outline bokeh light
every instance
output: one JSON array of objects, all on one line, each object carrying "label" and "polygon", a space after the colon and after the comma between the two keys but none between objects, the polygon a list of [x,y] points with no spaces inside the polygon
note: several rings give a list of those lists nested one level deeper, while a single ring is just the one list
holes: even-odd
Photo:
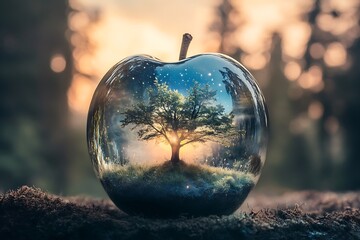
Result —
[{"label": "bokeh light", "polygon": [[284,69],[284,73],[288,80],[292,81],[297,80],[301,73],[301,68],[300,64],[294,61],[291,61],[286,64]]},{"label": "bokeh light", "polygon": [[66,66],[66,61],[63,55],[61,54],[56,54],[52,56],[50,62],[50,66],[51,70],[57,73],[63,72],[65,70]]},{"label": "bokeh light", "polygon": [[324,55],[324,60],[327,65],[331,67],[337,67],[345,64],[346,63],[347,53],[345,47],[341,43],[337,42],[334,42],[329,44]]},{"label": "bokeh light", "polygon": [[314,101],[309,105],[308,110],[308,115],[311,119],[316,120],[320,118],[323,114],[324,110],[323,105],[318,101]]},{"label": "bokeh light", "polygon": [[313,43],[310,47],[310,55],[315,59],[321,59],[323,57],[325,50],[324,46],[320,43]]},{"label": "bokeh light", "polygon": [[316,92],[317,92],[323,89],[324,85],[323,84],[322,75],[322,71],[320,67],[315,65],[313,66],[311,66],[307,72],[303,72],[298,80],[299,85],[303,88],[306,89],[310,89]]}]

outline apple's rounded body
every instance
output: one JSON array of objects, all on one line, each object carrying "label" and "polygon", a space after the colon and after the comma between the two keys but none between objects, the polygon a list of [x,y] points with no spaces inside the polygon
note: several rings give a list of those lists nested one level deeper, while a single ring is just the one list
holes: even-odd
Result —
[{"label": "apple's rounded body", "polygon": [[231,214],[240,206],[257,182],[265,159],[267,143],[268,125],[267,111],[262,93],[251,74],[238,62],[224,55],[218,54],[204,54],[191,57],[176,63],[164,63],[157,59],[144,55],[138,55],[124,59],[108,71],[99,84],[94,94],[88,115],[87,132],[88,148],[95,172],[112,201],[122,210],[130,214],[136,214],[151,217],[175,217],[183,215],[196,216]]}]

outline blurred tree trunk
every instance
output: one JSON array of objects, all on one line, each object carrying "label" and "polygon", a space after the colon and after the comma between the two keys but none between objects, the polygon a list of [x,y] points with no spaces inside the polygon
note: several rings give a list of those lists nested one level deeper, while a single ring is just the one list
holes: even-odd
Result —
[{"label": "blurred tree trunk", "polygon": [[218,52],[226,54],[236,59],[239,59],[241,54],[241,50],[234,41],[237,28],[241,27],[242,22],[234,22],[234,16],[239,16],[239,14],[234,6],[230,0],[222,0],[220,4],[217,7],[215,11],[216,16],[214,21],[210,27],[210,31],[217,34],[219,39]]},{"label": "blurred tree trunk", "polygon": [[[345,133],[345,144],[346,152],[345,159],[346,159],[343,170],[344,182],[344,189],[360,189],[360,174],[358,174],[360,167],[360,151],[359,146],[360,124],[360,70],[359,66],[360,58],[360,39],[357,39],[353,46],[348,50],[352,59],[352,66],[349,71],[344,74],[339,76],[336,78],[337,86],[341,94],[341,96],[344,102],[344,108],[341,112],[339,117]],[[358,10],[358,14],[360,15],[360,10]]]},{"label": "blurred tree trunk", "polygon": [[[0,106],[0,132],[6,132],[6,135],[0,134],[0,156],[2,160],[0,164],[0,182],[4,183],[3,188],[13,188],[23,184],[35,184],[57,192],[66,192],[68,160],[67,147],[71,144],[68,138],[68,123],[67,90],[71,81],[72,65],[71,48],[66,38],[67,24],[67,13],[68,9],[67,2],[54,0],[46,1],[40,0],[26,1],[14,0],[12,1],[0,1],[0,37],[1,41],[0,50]],[[58,73],[50,68],[51,60],[54,56],[58,56],[58,62],[65,60],[66,66],[63,70],[57,62]]]}]

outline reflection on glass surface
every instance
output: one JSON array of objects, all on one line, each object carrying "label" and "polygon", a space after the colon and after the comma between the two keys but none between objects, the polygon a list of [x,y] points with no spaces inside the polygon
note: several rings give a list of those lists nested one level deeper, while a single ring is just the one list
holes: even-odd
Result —
[{"label": "reflection on glass surface", "polygon": [[149,215],[174,216],[185,214],[194,215],[229,214],[237,209],[257,182],[266,155],[267,127],[266,109],[263,97],[253,78],[243,66],[228,57],[218,54],[204,54],[192,57],[177,63],[163,63],[158,60],[145,55],[130,57],[118,63],[104,76],[94,95],[88,117],[88,143],[90,155],[97,175],[111,198],[118,207],[127,212]]}]

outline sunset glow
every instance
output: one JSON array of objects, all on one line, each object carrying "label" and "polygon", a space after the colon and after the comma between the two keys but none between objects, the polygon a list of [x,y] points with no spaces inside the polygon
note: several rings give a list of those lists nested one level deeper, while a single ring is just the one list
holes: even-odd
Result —
[{"label": "sunset glow", "polygon": [[[163,60],[172,62],[177,61],[181,37],[184,32],[189,32],[195,37],[189,49],[188,56],[204,52],[217,52],[218,40],[215,35],[209,34],[209,28],[214,20],[215,6],[220,3],[214,0],[210,1],[203,0],[193,3],[190,8],[188,3],[178,0],[167,3],[156,1],[163,7],[157,8],[155,3],[149,4],[136,4],[140,1],[116,3],[108,0],[98,3],[87,0],[70,0],[71,6],[80,11],[69,15],[69,27],[75,32],[71,37],[71,42],[75,47],[73,53],[76,69],[90,76],[92,80],[76,79],[82,75],[75,75],[68,95],[70,108],[76,113],[82,115],[86,114],[92,94],[97,83],[110,67],[125,57],[136,54],[148,54]],[[279,32],[283,38],[283,50],[285,55],[295,58],[302,58],[311,31],[309,26],[301,19],[301,15],[312,6],[312,1],[292,1],[287,2],[279,0],[270,2],[263,0],[243,1],[233,3],[243,18],[235,19],[240,22],[245,18],[246,24],[235,34],[234,43],[241,47],[247,54],[239,60],[248,68],[258,70],[263,69],[269,61],[270,57],[268,53],[271,47],[271,37],[274,32]],[[97,22],[91,23],[89,17],[83,11],[94,12],[96,8],[99,14]],[[298,78],[299,70],[293,66],[295,73],[288,73],[291,79]],[[85,48],[81,40],[86,35],[91,48]],[[187,12],[183,16],[181,12]]]},{"label": "sunset glow", "polygon": [[[144,164],[144,161],[150,164],[159,164],[165,161],[171,157],[171,149],[170,145],[164,142],[152,140],[152,141],[143,142],[136,140],[136,144],[133,144],[134,148],[128,148],[127,154],[132,157],[133,161],[140,164]],[[187,145],[181,148],[180,153],[180,158],[184,160],[185,162],[190,163],[196,163],[199,159],[203,159],[212,154],[212,147],[213,143],[209,143],[203,144],[196,143]],[[149,159],[156,159],[156,162],[149,161]]]},{"label": "sunset glow", "polygon": [[92,95],[96,87],[95,83],[84,77],[79,75],[75,75],[72,82],[71,87],[68,92],[68,103],[71,109],[78,112],[82,113],[86,113],[88,110]]}]

